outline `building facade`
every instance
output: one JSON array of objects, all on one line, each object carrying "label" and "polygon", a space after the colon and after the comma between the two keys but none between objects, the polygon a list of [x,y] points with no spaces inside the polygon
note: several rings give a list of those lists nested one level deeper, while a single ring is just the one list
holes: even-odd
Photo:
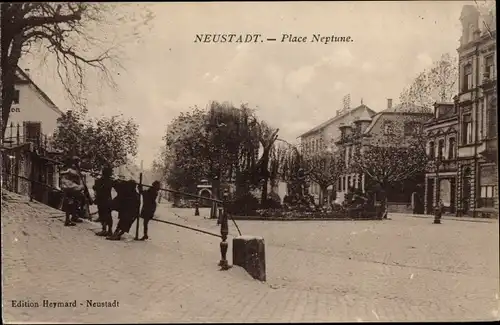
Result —
[{"label": "building facade", "polygon": [[462,36],[457,50],[459,57],[459,93],[457,98],[458,114],[458,144],[457,189],[458,193],[457,210],[458,215],[483,216],[498,216],[498,192],[497,125],[498,121],[497,106],[496,43],[496,19],[494,11],[486,12],[479,11],[476,6],[466,5],[463,9],[460,19],[462,26]]},{"label": "building facade", "polygon": [[[387,105],[386,109],[367,119],[358,119],[349,124],[345,124],[339,127],[341,134],[340,139],[335,143],[345,151],[346,163],[346,169],[348,170],[357,153],[362,154],[363,148],[371,144],[383,145],[385,143],[390,143],[394,144],[394,139],[403,146],[408,145],[415,136],[420,136],[424,123],[430,119],[432,115],[425,112],[425,109],[410,104],[392,106],[392,99],[388,99]],[[423,197],[424,189],[419,187],[418,183],[424,179],[424,175],[417,175],[410,180],[403,182],[392,192],[389,188],[386,193],[389,204],[397,209],[405,211],[411,208],[411,196],[413,192],[422,192],[419,194]],[[349,173],[340,177],[337,185],[338,193],[336,203],[342,203],[345,195],[350,188],[360,189],[364,192],[369,186],[367,176],[354,173]],[[424,200],[422,197],[422,206]]]},{"label": "building facade", "polygon": [[[346,107],[343,109],[337,111],[335,117],[332,118],[316,127],[299,136],[301,144],[301,149],[304,156],[312,155],[326,151],[333,151],[337,150],[335,142],[340,136],[341,131],[340,131],[339,127],[344,124],[349,124],[356,120],[362,120],[369,119],[377,113],[362,103],[361,103],[361,105],[354,108]],[[319,185],[312,183],[309,188],[309,192],[315,199],[318,203],[322,198],[323,200]],[[328,202],[330,202],[332,191],[337,191],[334,184],[328,188]]]},{"label": "building facade", "polygon": [[[58,164],[52,159],[54,154],[50,145],[50,137],[57,125],[57,120],[63,113],[54,103],[33,81],[27,72],[18,67],[16,72],[15,91],[14,98],[5,133],[3,137],[2,158],[5,162],[3,172],[8,183],[9,190],[24,194],[32,193],[36,199],[43,202],[47,201],[48,193],[43,184],[58,188],[59,182]],[[27,179],[33,180],[37,183],[30,184]]]},{"label": "building facade", "polygon": [[458,182],[457,175],[458,170],[457,153],[457,143],[459,132],[459,122],[458,105],[455,103],[436,103],[434,106],[434,117],[424,125],[424,133],[427,139],[427,146],[426,150],[429,157],[429,163],[427,167],[425,178],[425,212],[428,214],[433,214],[434,209],[441,201],[447,213],[455,213],[458,196],[457,186]]},{"label": "building facade", "polygon": [[[63,113],[55,104],[44,91],[37,86],[30,77],[28,73],[19,67],[16,72],[15,95],[8,121],[8,125],[12,124],[14,125],[21,124],[23,127],[22,132],[32,132],[49,135],[53,133],[57,126],[57,120]],[[7,133],[5,136],[10,137]]]}]

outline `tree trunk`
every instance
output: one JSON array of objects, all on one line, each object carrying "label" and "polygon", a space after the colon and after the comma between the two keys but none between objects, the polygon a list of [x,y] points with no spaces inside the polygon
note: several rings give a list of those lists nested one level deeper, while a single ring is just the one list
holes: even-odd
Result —
[{"label": "tree trunk", "polygon": [[324,200],[327,195],[327,190],[328,186],[321,186],[320,184],[320,190],[319,205],[320,207],[324,207],[325,204],[324,203],[325,200]]},{"label": "tree trunk", "polygon": [[9,17],[6,17],[6,8],[8,4],[3,3],[0,8],[1,28],[2,32],[1,43],[1,58],[0,62],[2,74],[1,80],[2,88],[2,138],[4,137],[8,122],[10,112],[13,101],[14,93],[15,74],[21,55],[23,37],[22,33],[14,36],[9,28]]},{"label": "tree trunk", "polygon": [[268,179],[266,176],[263,181],[261,195],[261,204],[262,208],[267,208],[268,204],[267,195],[268,197]]},{"label": "tree trunk", "polygon": [[382,214],[382,218],[385,219],[386,219],[388,215],[388,211],[387,196],[385,191],[382,191],[381,206]]}]

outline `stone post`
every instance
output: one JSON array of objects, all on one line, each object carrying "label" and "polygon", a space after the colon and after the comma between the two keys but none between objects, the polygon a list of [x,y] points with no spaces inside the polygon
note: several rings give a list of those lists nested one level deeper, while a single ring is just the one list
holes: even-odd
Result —
[{"label": "stone post", "polygon": [[221,236],[222,240],[220,244],[221,259],[219,263],[221,270],[228,270],[230,267],[226,257],[228,248],[227,237],[229,232],[228,227],[228,218],[226,206],[227,206],[226,197],[227,199],[227,193],[224,193],[224,198],[223,209],[222,214],[218,217],[220,218],[221,230]]}]

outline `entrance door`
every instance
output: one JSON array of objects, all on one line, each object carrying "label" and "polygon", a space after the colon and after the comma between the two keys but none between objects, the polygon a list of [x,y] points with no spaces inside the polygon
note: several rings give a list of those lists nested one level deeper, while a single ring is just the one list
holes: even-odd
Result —
[{"label": "entrance door", "polygon": [[433,214],[434,206],[434,181],[433,179],[429,179],[427,185],[427,199],[426,197],[427,205],[427,214]]},{"label": "entrance door", "polygon": [[462,209],[464,214],[468,214],[470,207],[471,185],[471,171],[469,167],[466,167],[464,171],[463,177],[462,188],[462,193],[461,197],[462,201]]}]

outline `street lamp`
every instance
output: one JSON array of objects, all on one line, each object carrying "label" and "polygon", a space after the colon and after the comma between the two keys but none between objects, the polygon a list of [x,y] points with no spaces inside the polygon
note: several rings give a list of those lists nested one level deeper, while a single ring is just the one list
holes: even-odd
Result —
[{"label": "street lamp", "polygon": [[440,186],[439,173],[439,169],[441,164],[441,160],[442,156],[441,153],[442,147],[441,149],[438,144],[438,154],[436,155],[435,162],[436,174],[435,172],[436,182],[435,194],[436,196],[436,206],[434,210],[434,224],[441,224],[442,210],[442,206],[440,196]]}]

